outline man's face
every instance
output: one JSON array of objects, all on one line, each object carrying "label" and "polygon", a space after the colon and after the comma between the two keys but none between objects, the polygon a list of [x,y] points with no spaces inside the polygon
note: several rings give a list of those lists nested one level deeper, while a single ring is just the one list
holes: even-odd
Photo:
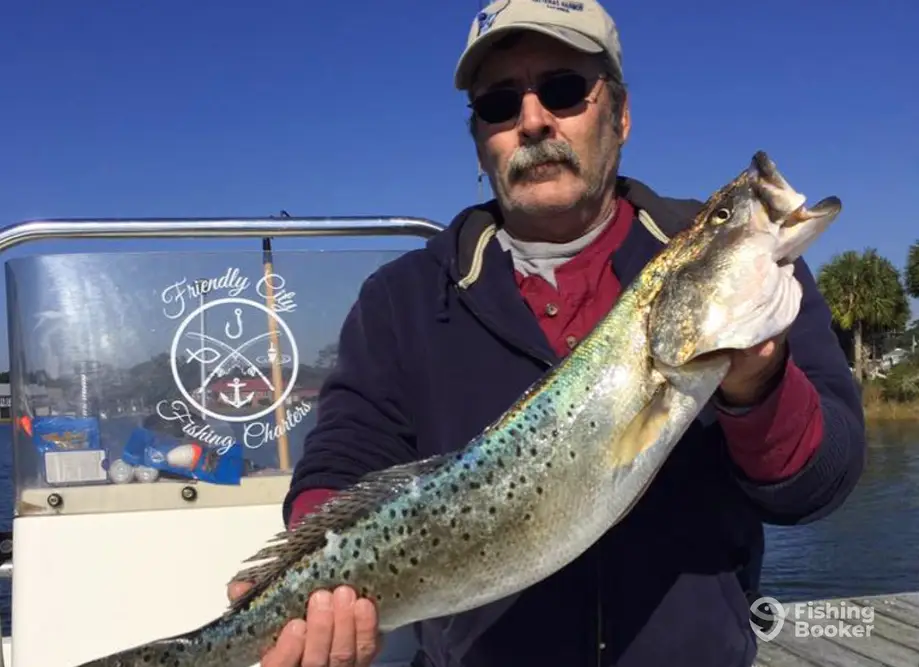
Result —
[{"label": "man's face", "polygon": [[[482,64],[471,91],[473,100],[493,90],[526,90],[518,113],[506,120],[491,123],[480,117],[474,118],[476,145],[481,164],[503,209],[509,214],[543,216],[568,210],[583,202],[595,201],[614,180],[621,140],[617,135],[609,92],[600,77],[602,70],[597,60],[544,35],[524,32],[510,48],[493,50]],[[551,111],[552,99],[541,102],[536,92],[540,86],[554,80],[557,98],[569,97],[572,107]],[[583,93],[571,100],[573,74],[587,78]],[[626,106],[623,112],[623,142],[628,132],[628,114]],[[558,93],[563,84],[568,86],[567,94]]]}]

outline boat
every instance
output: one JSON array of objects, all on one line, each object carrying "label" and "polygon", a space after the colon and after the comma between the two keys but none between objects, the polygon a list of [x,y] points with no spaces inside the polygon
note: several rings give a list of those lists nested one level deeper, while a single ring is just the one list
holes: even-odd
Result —
[{"label": "boat", "polygon": [[[270,537],[283,529],[281,507],[304,435],[310,429],[316,390],[334,360],[334,340],[361,283],[374,269],[410,248],[388,248],[392,236],[421,243],[444,227],[420,218],[281,218],[31,220],[0,230],[0,253],[30,242],[65,239],[174,240],[203,239],[241,243],[230,250],[186,249],[152,252],[143,246],[129,252],[100,251],[38,254],[5,259],[10,347],[9,417],[12,421],[15,493],[12,539],[0,547],[0,575],[12,579],[12,628],[3,628],[2,667],[72,667],[122,649],[198,627],[226,610],[226,582]],[[387,635],[378,667],[408,667],[418,649],[412,631],[408,627]],[[322,239],[347,242],[344,249],[275,251],[277,239]]]}]

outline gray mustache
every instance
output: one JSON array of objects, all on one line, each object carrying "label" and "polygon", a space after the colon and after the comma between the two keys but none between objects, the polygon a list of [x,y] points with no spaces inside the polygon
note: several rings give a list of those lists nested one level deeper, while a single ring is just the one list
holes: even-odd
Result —
[{"label": "gray mustache", "polygon": [[523,178],[530,169],[544,164],[559,163],[567,164],[578,174],[580,170],[580,160],[569,144],[556,140],[545,140],[537,144],[522,146],[515,151],[508,164],[508,178],[512,182]]}]

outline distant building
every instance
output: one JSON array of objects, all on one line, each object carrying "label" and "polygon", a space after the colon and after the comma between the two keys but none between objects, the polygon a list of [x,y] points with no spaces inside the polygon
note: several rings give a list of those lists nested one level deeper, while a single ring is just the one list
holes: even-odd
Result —
[{"label": "distant building", "polygon": [[5,422],[11,420],[11,389],[9,383],[0,383],[0,422]]}]

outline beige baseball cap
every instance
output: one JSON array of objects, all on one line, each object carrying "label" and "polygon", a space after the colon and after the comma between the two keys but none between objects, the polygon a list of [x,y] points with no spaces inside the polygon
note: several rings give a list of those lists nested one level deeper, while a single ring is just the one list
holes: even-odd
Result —
[{"label": "beige baseball cap", "polygon": [[606,53],[621,75],[621,48],[617,27],[609,14],[597,0],[496,0],[476,14],[471,26],[465,50],[460,57],[455,72],[455,85],[458,90],[468,90],[474,75],[490,46],[507,33],[517,30],[531,30],[553,37],[578,50],[588,53]]}]

